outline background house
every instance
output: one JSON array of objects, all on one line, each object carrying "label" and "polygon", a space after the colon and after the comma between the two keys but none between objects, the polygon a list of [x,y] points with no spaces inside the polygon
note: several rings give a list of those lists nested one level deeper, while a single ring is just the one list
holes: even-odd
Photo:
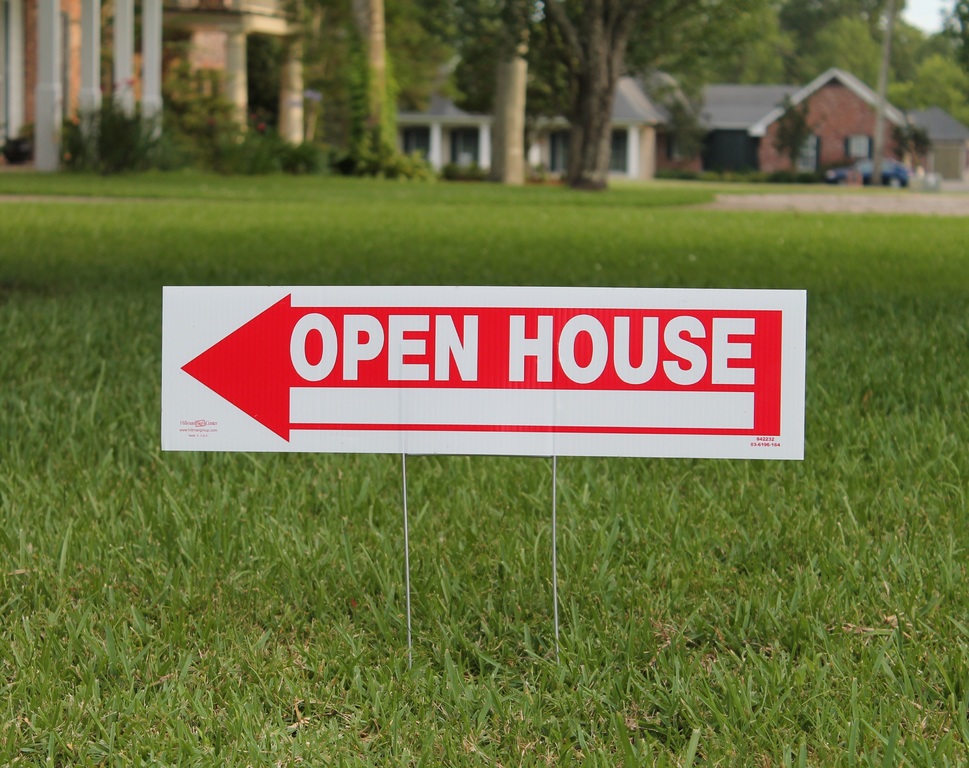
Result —
[{"label": "background house", "polygon": [[944,180],[969,181],[969,128],[937,106],[925,110],[909,112],[909,117],[914,124],[925,129],[931,142],[931,146],[926,159],[926,172],[939,174]]},{"label": "background house", "polygon": [[[493,119],[491,115],[465,112],[444,97],[434,96],[426,110],[419,112],[402,112],[398,114],[398,145],[403,152],[419,151],[437,171],[449,163],[464,167],[474,165],[489,169],[491,162],[491,130]],[[613,106],[610,169],[612,175],[623,178],[651,179],[655,172],[656,142],[656,127],[663,118],[662,112],[656,108],[633,78],[625,77],[618,82]],[[568,121],[562,117],[540,119],[535,122],[528,151],[528,162],[534,167],[543,167],[553,174],[565,173],[568,153]]]},{"label": "background house", "polygon": [[[850,73],[833,67],[805,86],[777,85],[710,85],[705,90],[700,122],[707,130],[698,164],[705,170],[757,170],[768,172],[787,170],[814,172],[828,166],[846,163],[873,156],[877,96],[870,88]],[[813,131],[792,169],[790,159],[775,146],[780,122],[785,110],[785,98],[794,106],[807,104],[807,122]],[[905,125],[905,116],[895,107],[887,105],[885,156],[890,156],[895,148],[891,136],[891,125]],[[658,160],[660,167],[676,167],[678,159],[672,156],[669,149],[673,140],[667,136],[659,144],[664,151]]]},{"label": "background house", "polygon": [[466,168],[473,166],[489,169],[491,162],[491,128],[493,120],[492,115],[464,112],[450,100],[440,95],[434,95],[426,111],[418,112],[402,112],[398,114],[398,147],[405,153],[417,152],[423,155],[434,169],[439,171],[446,165],[451,164]]}]

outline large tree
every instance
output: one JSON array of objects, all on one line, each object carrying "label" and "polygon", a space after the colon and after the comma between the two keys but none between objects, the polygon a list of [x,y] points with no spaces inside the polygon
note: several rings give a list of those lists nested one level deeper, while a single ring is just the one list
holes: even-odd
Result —
[{"label": "large tree", "polygon": [[[626,55],[631,42],[635,41],[641,63],[660,62],[669,52],[715,34],[718,24],[731,13],[749,6],[757,0],[547,0],[544,5],[546,20],[556,29],[561,59],[567,70],[572,89],[568,116],[571,126],[567,181],[574,188],[603,189],[607,183],[610,150],[612,106],[619,78],[627,73]],[[685,29],[698,35],[684,34]]]},{"label": "large tree", "polygon": [[504,0],[502,5],[503,33],[498,37],[499,51],[495,84],[495,103],[492,141],[491,180],[514,185],[522,185],[525,181],[525,118],[528,63],[526,58],[528,51],[529,27],[533,6],[532,0]]}]

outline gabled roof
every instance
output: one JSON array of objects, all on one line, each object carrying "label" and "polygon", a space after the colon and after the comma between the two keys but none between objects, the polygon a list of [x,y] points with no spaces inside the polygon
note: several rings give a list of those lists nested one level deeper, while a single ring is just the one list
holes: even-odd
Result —
[{"label": "gabled roof", "polygon": [[[873,108],[877,106],[877,96],[874,91],[853,75],[837,68],[832,68],[823,73],[810,83],[790,96],[791,104],[796,106],[807,99],[832,81],[838,81]],[[784,107],[780,104],[751,126],[748,131],[751,136],[760,137],[766,135],[767,127],[780,118],[784,112]],[[888,120],[897,125],[903,125],[905,121],[904,115],[897,109],[891,105],[887,105],[885,115]]]},{"label": "gabled roof", "polygon": [[491,115],[467,112],[457,107],[452,100],[435,93],[432,97],[427,109],[420,112],[399,112],[398,117],[398,123],[406,125],[425,125],[431,121],[438,122],[449,125],[473,125],[490,124],[493,119]]},{"label": "gabled roof", "polygon": [[748,85],[717,84],[707,86],[704,90],[704,104],[700,121],[707,127],[713,130],[747,130],[784,102],[784,96],[791,96],[798,91],[799,87],[790,85]]},{"label": "gabled roof", "polygon": [[909,116],[913,123],[925,129],[928,134],[930,141],[936,142],[941,141],[969,141],[969,128],[945,111],[939,107],[935,106],[924,110],[908,112]]},{"label": "gabled roof", "polygon": [[645,94],[643,90],[634,78],[626,76],[620,78],[617,84],[613,105],[612,116],[612,121],[614,125],[656,124],[664,121],[665,117]]},{"label": "gabled roof", "polygon": [[[630,77],[622,77],[618,82],[614,98],[612,120],[614,125],[625,126],[646,124],[654,125],[663,121],[665,117],[648,98],[635,80]],[[434,94],[427,109],[420,112],[399,112],[398,123],[402,125],[426,125],[431,122],[438,122],[445,125],[456,126],[467,126],[489,124],[493,121],[493,115],[467,112],[459,108],[449,98]],[[556,123],[561,120],[557,118],[548,122]]]}]

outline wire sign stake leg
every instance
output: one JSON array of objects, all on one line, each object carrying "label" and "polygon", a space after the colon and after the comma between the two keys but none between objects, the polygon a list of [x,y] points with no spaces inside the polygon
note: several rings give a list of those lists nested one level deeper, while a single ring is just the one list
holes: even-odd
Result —
[{"label": "wire sign stake leg", "polygon": [[557,574],[557,456],[553,455],[552,460],[552,572],[553,606],[556,663],[559,661],[559,608]]},{"label": "wire sign stake leg", "polygon": [[403,522],[405,558],[405,587],[407,622],[408,668],[412,668],[413,659],[412,636],[411,603],[409,548],[408,512],[407,499],[406,458],[406,453],[402,453],[402,489],[403,511]]}]

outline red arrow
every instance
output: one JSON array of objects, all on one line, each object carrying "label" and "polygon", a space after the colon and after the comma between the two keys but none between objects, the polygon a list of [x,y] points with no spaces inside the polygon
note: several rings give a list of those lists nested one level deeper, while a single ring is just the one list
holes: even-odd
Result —
[{"label": "red arrow", "polygon": [[301,381],[292,365],[289,342],[295,323],[307,310],[292,307],[291,296],[287,295],[182,367],[184,371],[214,392],[287,441],[290,435],[289,390]]}]

